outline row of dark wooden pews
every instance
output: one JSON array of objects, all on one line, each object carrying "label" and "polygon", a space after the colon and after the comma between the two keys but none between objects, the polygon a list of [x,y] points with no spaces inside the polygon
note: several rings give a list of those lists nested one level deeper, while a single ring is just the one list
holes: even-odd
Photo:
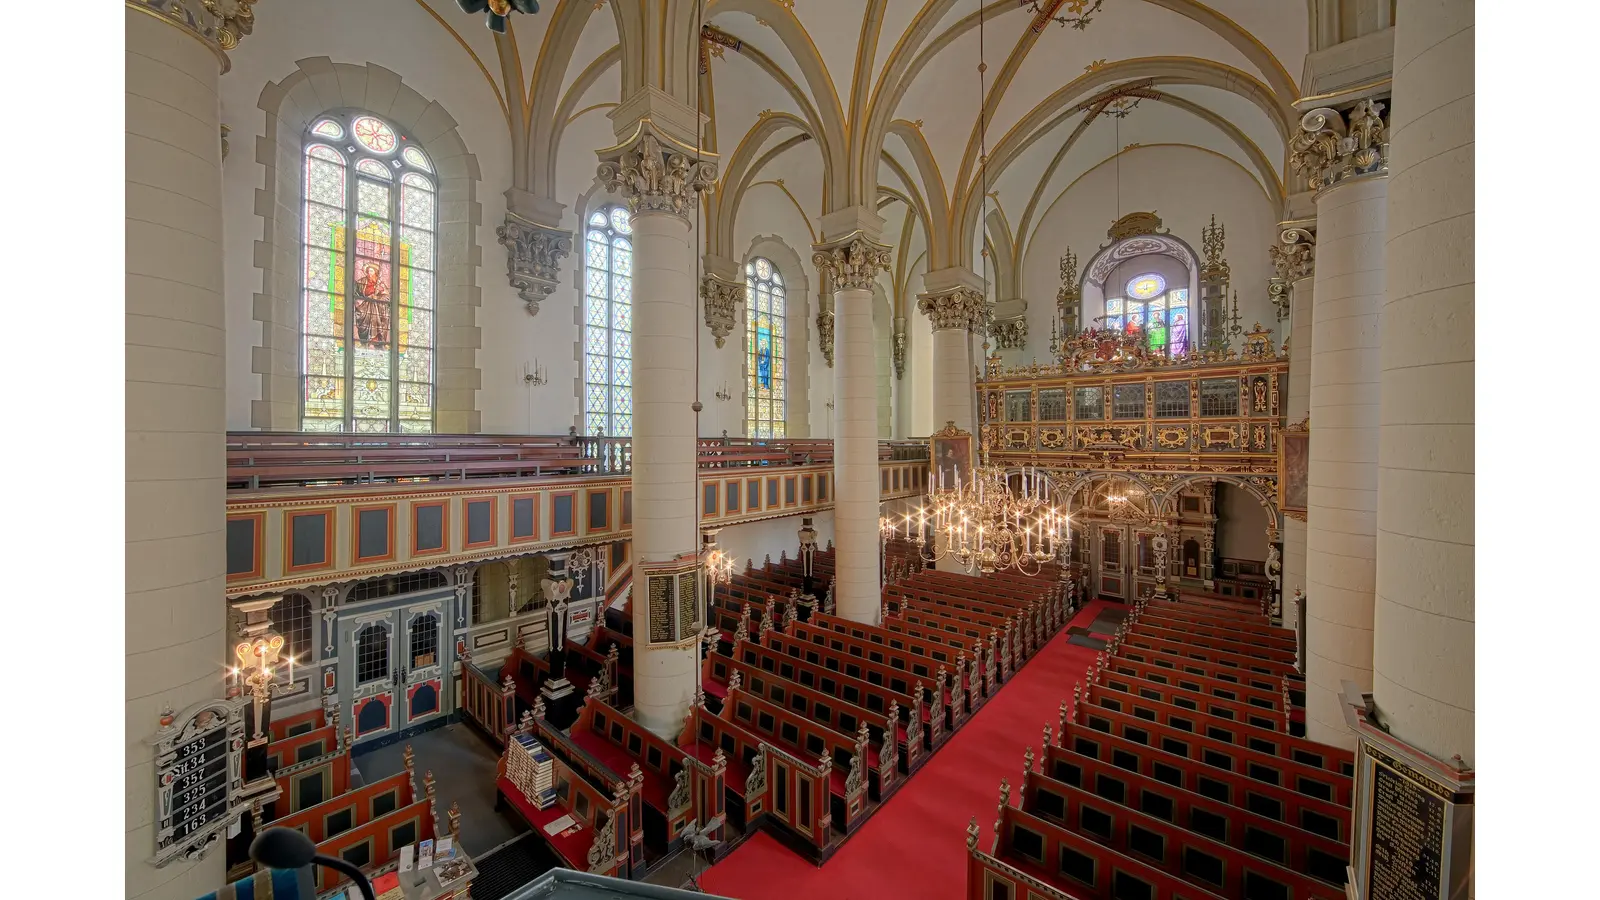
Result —
[{"label": "row of dark wooden pews", "polygon": [[1017,788],[1002,780],[992,846],[982,850],[977,816],[968,829],[968,897],[974,900],[1203,900],[1338,900],[1345,896],[1353,767],[1351,752],[1304,739],[1295,702],[1304,689],[1294,665],[1294,639],[1268,623],[1257,607],[1213,598],[1137,602],[1053,722],[1044,726],[1041,752],[1027,751]]}]

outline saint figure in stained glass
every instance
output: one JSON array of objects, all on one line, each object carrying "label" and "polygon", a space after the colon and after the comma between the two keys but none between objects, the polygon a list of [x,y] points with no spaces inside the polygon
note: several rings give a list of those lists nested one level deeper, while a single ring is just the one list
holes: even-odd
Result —
[{"label": "saint figure in stained glass", "polygon": [[390,327],[389,306],[390,292],[382,277],[376,264],[369,263],[364,268],[363,275],[356,281],[356,327],[358,340],[370,344],[383,344],[388,342]]},{"label": "saint figure in stained glass", "polygon": [[770,329],[760,326],[757,330],[757,379],[761,387],[769,389],[772,387],[772,337]]}]

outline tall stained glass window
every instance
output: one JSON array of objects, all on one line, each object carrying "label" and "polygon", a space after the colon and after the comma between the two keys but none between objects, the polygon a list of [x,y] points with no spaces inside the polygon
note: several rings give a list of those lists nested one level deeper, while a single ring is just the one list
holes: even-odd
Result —
[{"label": "tall stained glass window", "polygon": [[771,260],[757,256],[746,264],[747,330],[747,354],[748,380],[746,394],[746,436],[753,438],[786,438],[785,285],[780,272]]},{"label": "tall stained glass window", "polygon": [[1158,273],[1148,273],[1134,276],[1123,287],[1122,296],[1106,299],[1106,328],[1133,330],[1142,327],[1146,329],[1151,352],[1176,357],[1183,354],[1190,348],[1190,314],[1187,288],[1169,288],[1164,278]]},{"label": "tall stained glass window", "polygon": [[427,155],[382,119],[357,112],[318,117],[308,131],[304,159],[304,271],[302,329],[303,431],[431,433],[434,419],[434,320],[436,276],[436,187]]},{"label": "tall stained glass window", "polygon": [[625,207],[612,206],[594,212],[588,218],[585,231],[585,387],[584,410],[586,431],[591,435],[632,436],[632,258],[630,213]]}]

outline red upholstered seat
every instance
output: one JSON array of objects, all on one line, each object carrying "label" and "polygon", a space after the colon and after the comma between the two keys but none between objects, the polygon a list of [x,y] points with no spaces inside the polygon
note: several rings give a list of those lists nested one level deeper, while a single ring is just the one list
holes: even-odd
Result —
[{"label": "red upholstered seat", "polygon": [[633,756],[624,749],[590,730],[574,729],[571,738],[575,744],[596,758],[621,777],[626,778],[631,768],[635,763],[639,764],[644,780],[641,794],[645,802],[653,808],[663,812],[667,811],[667,800],[671,787],[666,776],[645,766],[642,761]]},{"label": "red upholstered seat", "polygon": [[544,838],[555,851],[570,867],[584,871],[588,869],[587,854],[595,839],[592,830],[586,826],[571,835],[549,835],[544,833],[543,827],[571,812],[559,803],[553,804],[549,809],[540,810],[527,800],[509,779],[502,777],[498,781],[499,790],[538,834]]}]

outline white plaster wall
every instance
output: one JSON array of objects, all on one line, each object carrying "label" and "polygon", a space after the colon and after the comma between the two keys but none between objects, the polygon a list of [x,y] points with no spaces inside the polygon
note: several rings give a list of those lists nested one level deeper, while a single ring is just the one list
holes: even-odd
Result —
[{"label": "white plaster wall", "polygon": [[1266,531],[1269,524],[1266,512],[1257,500],[1242,488],[1219,482],[1217,497],[1217,551],[1219,556],[1237,559],[1265,561],[1268,553]]},{"label": "white plaster wall", "polygon": [[[1196,149],[1170,145],[1139,148],[1121,155],[1120,207],[1122,212],[1155,210],[1166,229],[1198,249],[1202,231],[1214,213],[1226,230],[1225,256],[1231,267],[1233,287],[1238,290],[1242,326],[1247,329],[1256,321],[1272,326],[1272,307],[1265,291],[1270,268],[1266,250],[1275,236],[1278,213],[1251,175],[1230,160]],[[1068,245],[1084,263],[1107,241],[1106,230],[1118,215],[1116,166],[1103,163],[1086,173],[1043,213],[1028,245],[1022,268],[1023,294],[1030,299],[1028,313],[1030,355],[1042,355],[1033,351],[1035,335],[1048,342],[1051,312],[1060,280],[1059,256]],[[1102,311],[1099,303],[1091,304],[1086,291],[1084,321]]]},{"label": "white plaster wall", "polygon": [[[725,528],[720,531],[717,538],[718,546],[735,561],[736,572],[742,572],[747,560],[752,561],[757,568],[761,567],[767,554],[776,562],[783,552],[793,559],[798,553],[799,542],[798,533],[802,523],[802,516],[794,515],[759,521]],[[819,548],[825,548],[834,535],[834,515],[831,509],[813,514],[813,526],[817,531]]]},{"label": "white plaster wall", "polygon": [[[294,72],[298,59],[329,55],[335,63],[374,63],[397,73],[405,84],[444,107],[456,121],[459,133],[480,164],[483,219],[475,237],[484,261],[478,273],[484,307],[512,304],[520,316],[522,305],[504,278],[504,251],[495,242],[493,225],[503,220],[504,202],[497,191],[510,184],[510,147],[504,119],[493,89],[455,39],[419,6],[371,0],[349,0],[334,5],[311,0],[281,0],[270,15],[258,16],[253,34],[230,53],[233,70],[221,79],[222,123],[230,126],[230,154],[223,167],[224,292],[226,307],[226,372],[227,422],[230,429],[249,429],[251,401],[261,398],[261,376],[251,372],[252,349],[260,339],[260,325],[252,319],[252,296],[263,288],[261,272],[256,267],[256,242],[264,238],[255,203],[266,179],[266,168],[255,160],[255,140],[265,134],[265,114],[256,107],[263,87]],[[485,28],[458,28],[478,56],[493,63],[493,46]],[[454,5],[434,0],[448,20],[460,21]],[[338,35],[338,53],[329,53],[329,36]],[[371,27],[374,18],[383,21],[383,28]]]},{"label": "white plaster wall", "polygon": [[907,288],[908,299],[907,328],[908,342],[905,380],[912,382],[907,435],[925,437],[942,427],[943,423],[935,423],[934,394],[934,361],[933,330],[929,316],[917,310],[915,298],[924,290],[922,273],[913,276]]}]

